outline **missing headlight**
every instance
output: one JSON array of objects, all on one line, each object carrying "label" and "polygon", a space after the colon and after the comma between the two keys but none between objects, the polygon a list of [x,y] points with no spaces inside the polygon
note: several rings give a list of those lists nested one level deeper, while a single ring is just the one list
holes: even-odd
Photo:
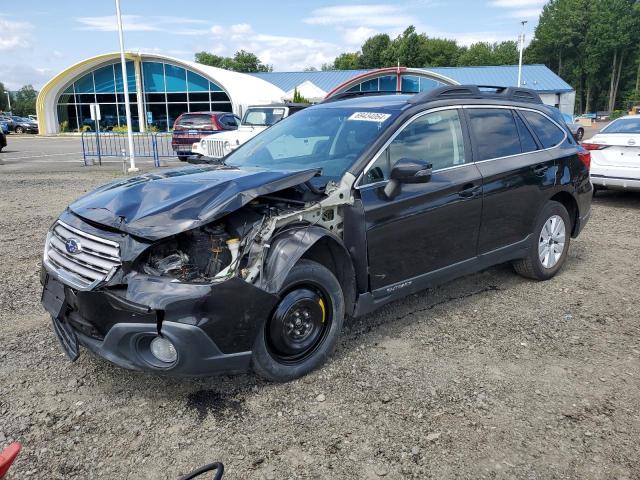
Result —
[{"label": "missing headlight", "polygon": [[217,224],[197,229],[177,236],[153,247],[142,263],[142,270],[149,275],[168,276],[184,281],[207,281],[219,276],[231,275],[237,266],[237,258],[239,239],[233,237],[227,233],[223,224]]}]

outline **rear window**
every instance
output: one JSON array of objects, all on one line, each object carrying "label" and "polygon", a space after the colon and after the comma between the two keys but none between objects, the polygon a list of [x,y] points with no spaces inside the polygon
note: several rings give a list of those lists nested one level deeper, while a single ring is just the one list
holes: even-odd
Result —
[{"label": "rear window", "polygon": [[475,140],[477,153],[477,160],[484,160],[502,157],[521,153],[520,141],[515,121],[511,110],[505,109],[475,109],[468,109],[471,128],[473,132]]},{"label": "rear window", "polygon": [[183,114],[176,122],[175,127],[210,127],[212,123],[211,120],[211,116],[206,114]]},{"label": "rear window", "polygon": [[544,148],[550,148],[559,144],[565,138],[565,132],[553,122],[541,114],[531,111],[521,111],[522,114]]},{"label": "rear window", "polygon": [[624,119],[618,119],[614,121],[602,130],[602,133],[640,133],[640,118],[626,118]]}]

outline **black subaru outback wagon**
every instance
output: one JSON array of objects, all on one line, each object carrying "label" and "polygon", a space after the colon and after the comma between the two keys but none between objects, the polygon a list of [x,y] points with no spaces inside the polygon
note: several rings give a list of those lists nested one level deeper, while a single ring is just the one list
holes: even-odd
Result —
[{"label": "black subaru outback wagon", "polygon": [[565,261],[571,238],[577,236],[589,217],[592,186],[589,180],[589,154],[575,142],[556,110],[544,106],[537,94],[527,89],[453,86],[413,95],[381,95],[348,97],[329,100],[283,120],[238,148],[219,165],[193,166],[141,175],[107,184],[73,202],[50,228],[46,242],[41,280],[44,286],[42,303],[51,316],[58,337],[71,360],[79,356],[79,344],[124,368],[184,375],[202,375],[253,370],[267,379],[282,381],[300,377],[328,360],[346,317],[361,316],[395,299],[498,263],[512,262],[518,274],[541,281],[554,277]]}]

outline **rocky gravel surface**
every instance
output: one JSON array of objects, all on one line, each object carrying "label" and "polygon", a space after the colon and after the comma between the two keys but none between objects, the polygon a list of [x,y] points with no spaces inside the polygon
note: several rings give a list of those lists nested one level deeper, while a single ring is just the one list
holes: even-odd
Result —
[{"label": "rocky gravel surface", "polygon": [[24,447],[8,479],[173,479],[206,462],[223,461],[230,479],[430,478],[507,479],[640,479],[640,195],[606,192],[595,200],[592,218],[581,237],[573,242],[565,269],[553,280],[541,284],[518,277],[506,264],[386,306],[372,315],[348,322],[333,359],[322,369],[296,382],[269,385],[251,375],[184,380],[147,375],[118,369],[84,351],[77,363],[69,363],[63,355],[40,303],[39,267],[46,230],[66,204],[83,192],[118,175],[117,168],[83,168],[68,163],[53,169],[0,166],[0,447],[19,440]]}]

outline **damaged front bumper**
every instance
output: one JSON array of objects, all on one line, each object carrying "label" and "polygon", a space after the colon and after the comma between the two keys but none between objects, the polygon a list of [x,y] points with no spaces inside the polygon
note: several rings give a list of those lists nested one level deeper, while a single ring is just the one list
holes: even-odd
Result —
[{"label": "damaged front bumper", "polygon": [[[66,353],[74,360],[73,343],[82,345],[99,356],[123,368],[184,376],[193,376],[242,372],[249,370],[252,344],[257,332],[276,303],[276,297],[238,278],[233,278],[217,284],[185,284],[165,278],[132,273],[128,275],[128,284],[88,291],[80,291],[64,284],[53,269],[43,268],[41,278],[44,287],[42,301],[44,307],[51,314],[56,332]],[[151,353],[151,340],[159,336],[170,341],[178,355],[173,363],[162,362]]]}]

